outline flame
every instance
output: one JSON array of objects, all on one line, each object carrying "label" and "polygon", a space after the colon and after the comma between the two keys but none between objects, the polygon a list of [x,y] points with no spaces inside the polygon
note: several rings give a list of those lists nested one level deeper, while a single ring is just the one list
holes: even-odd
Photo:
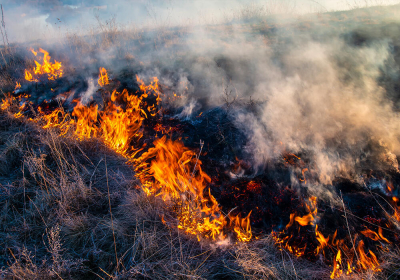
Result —
[{"label": "flame", "polygon": [[226,222],[224,217],[221,212],[217,202],[210,192],[205,192],[206,185],[211,179],[201,168],[201,161],[196,157],[195,153],[184,146],[181,142],[169,140],[165,136],[154,141],[154,148],[151,148],[139,158],[134,161],[137,163],[137,175],[141,182],[143,190],[149,195],[160,196],[164,201],[172,203],[177,210],[178,228],[183,230],[187,233],[196,235],[199,240],[203,236],[210,238],[214,240],[224,238],[222,231]]},{"label": "flame", "polygon": [[[160,91],[159,81],[157,77],[153,77],[153,79],[148,86],[146,86],[142,79],[140,79],[137,75],[136,78],[139,85],[140,91],[144,93],[143,94],[142,96],[145,98],[152,92],[156,97],[156,103],[157,105],[161,102]],[[151,113],[155,114],[155,112],[151,112]]]},{"label": "flame", "polygon": [[[63,73],[62,65],[61,62],[54,60],[54,64],[50,62],[51,57],[50,57],[48,52],[40,48],[39,47],[39,52],[43,54],[43,62],[42,64],[35,60],[35,63],[36,67],[34,67],[31,71],[25,70],[25,79],[28,81],[33,82],[37,82],[38,80],[37,76],[44,75],[42,74],[47,74],[48,81],[49,80],[54,80],[58,78],[62,77]],[[32,52],[36,57],[38,53],[31,49]],[[33,76],[35,75],[36,77]]]},{"label": "flame", "polygon": [[6,110],[11,106],[13,101],[13,97],[11,95],[7,94],[6,94],[5,98],[2,101],[0,105],[0,109],[2,110]]},{"label": "flame", "polygon": [[[125,154],[129,147],[129,145],[133,138],[137,141],[141,138],[142,134],[138,132],[142,124],[144,118],[145,112],[139,108],[143,100],[134,95],[129,95],[128,91],[125,88],[121,94],[114,90],[112,94],[111,100],[107,105],[104,111],[100,112],[101,118],[101,127],[103,140],[109,147],[122,154]],[[125,101],[125,110],[115,104],[117,97]]]},{"label": "flame", "polygon": [[283,248],[287,250],[292,254],[297,257],[300,257],[304,255],[306,250],[307,244],[299,245],[293,245],[293,246],[289,244],[292,239],[293,241],[294,236],[292,235],[281,238],[279,235],[280,235],[280,233],[272,232],[272,236],[275,242],[280,250]]},{"label": "flame", "polygon": [[[251,211],[244,219],[239,216],[229,215],[231,222],[228,227],[227,220],[210,189],[206,190],[207,184],[212,180],[201,168],[201,162],[195,152],[184,146],[182,142],[169,140],[165,136],[153,142],[153,146],[137,158],[137,150],[133,151],[132,144],[138,141],[142,136],[141,128],[143,121],[148,115],[155,116],[160,100],[160,87],[155,76],[148,86],[137,76],[141,94],[130,94],[126,89],[121,92],[113,91],[109,100],[101,111],[97,105],[87,106],[78,101],[71,114],[64,111],[62,107],[50,111],[38,106],[36,117],[31,120],[41,124],[43,128],[58,128],[61,135],[66,135],[69,130],[77,139],[99,138],[108,146],[128,159],[135,169],[142,184],[142,189],[146,194],[160,197],[176,212],[177,227],[185,232],[196,236],[198,240],[205,238],[216,240],[223,240],[226,236],[225,231],[231,228],[236,235],[238,241],[247,242],[252,238],[250,219]],[[40,50],[44,55],[44,64],[36,67],[34,74],[49,73],[49,78],[62,76],[62,72],[54,72],[48,66],[50,58],[47,52]],[[1,105],[2,109],[11,106],[12,100],[4,99]],[[32,80],[36,79],[27,69],[24,73]],[[22,109],[14,117],[23,116]],[[106,72],[101,71],[103,78]],[[99,79],[105,84],[105,79]],[[23,102],[22,108],[27,105]]]},{"label": "flame", "polygon": [[25,70],[25,79],[28,81],[33,82],[37,82],[38,80],[33,78],[32,74],[27,70]]},{"label": "flame", "polygon": [[35,52],[33,48],[30,48],[30,51],[35,55],[33,56],[37,56],[37,52]]},{"label": "flame", "polygon": [[313,196],[309,198],[309,204],[306,204],[306,206],[308,210],[310,213],[302,217],[297,216],[293,219],[301,225],[299,226],[314,225],[314,221],[317,214],[318,209],[317,208],[317,201],[315,196]]},{"label": "flame", "polygon": [[326,239],[324,236],[319,230],[318,232],[318,225],[316,225],[315,230],[316,238],[319,243],[316,250],[316,254],[317,256],[320,252],[324,252],[324,248],[328,246],[329,240],[329,235]]},{"label": "flame", "polygon": [[[316,223],[317,210],[317,202],[316,197],[310,197],[308,203],[305,205],[309,213],[303,216],[298,216],[294,213],[290,214],[290,220],[286,227],[286,231],[296,223],[302,227],[316,224],[315,225],[315,237],[318,243],[314,253],[316,257],[319,254],[323,254],[323,256],[328,256],[329,251],[336,248],[335,258],[333,260],[333,270],[330,276],[333,279],[342,276],[344,272],[348,275],[354,272],[354,269],[365,270],[370,269],[374,271],[380,271],[378,257],[371,250],[365,251],[364,246],[364,241],[360,239],[355,250],[351,245],[350,247],[345,244],[350,242],[350,237],[346,237],[345,239],[337,239],[337,229],[332,236],[325,236],[320,232]],[[285,235],[285,230],[278,233],[273,232],[273,237],[278,247],[287,249],[291,253],[296,256],[299,257],[304,255],[307,244],[296,242],[293,235]],[[379,227],[377,232],[367,228],[359,233],[372,241],[383,242],[388,244],[392,244],[388,239],[383,236],[383,231],[381,227]],[[356,233],[352,242],[355,244],[360,235]],[[358,258],[355,258],[354,250],[357,251]]]},{"label": "flame", "polygon": [[40,107],[38,109],[39,113],[41,116],[41,120],[43,120],[45,124],[42,127],[46,129],[51,127],[55,127],[59,129],[60,131],[60,135],[64,135],[69,131],[71,127],[70,123],[71,123],[70,115],[66,113],[65,112],[61,106],[61,108],[57,108],[52,112],[49,114],[44,114]]},{"label": "flame", "polygon": [[250,211],[248,215],[245,218],[241,219],[239,215],[231,217],[231,226],[233,223],[234,227],[234,231],[236,232],[237,238],[239,241],[246,242],[250,241],[252,237],[252,233],[250,225],[250,216],[252,211]]},{"label": "flame", "polygon": [[394,215],[393,213],[392,218],[398,222],[400,222],[400,206],[397,205],[399,201],[400,200],[396,197],[392,197],[394,211]]},{"label": "flame", "polygon": [[302,217],[295,217],[295,221],[296,221],[301,225],[299,226],[313,225],[314,217],[312,213],[311,213],[309,214],[308,214]]},{"label": "flame", "polygon": [[16,90],[21,88],[21,84],[18,82],[16,82],[16,85],[14,91],[16,91]]},{"label": "flame", "polygon": [[370,257],[367,256],[364,249],[364,241],[362,240],[360,240],[357,247],[357,250],[359,254],[360,260],[360,264],[365,270],[369,269],[376,270],[379,265],[379,263],[375,254],[371,251],[369,251],[370,255]]},{"label": "flame", "polygon": [[[287,224],[285,228],[288,229],[293,226],[295,221],[301,226],[314,225],[318,209],[317,206],[317,197],[313,196],[309,198],[308,204],[306,204],[306,207],[309,213],[309,214],[302,216],[303,217],[298,216],[294,213],[290,214],[290,220],[288,224]],[[280,237],[284,232],[284,231],[277,233],[273,232],[273,238],[278,247],[286,249],[297,257],[300,257],[304,255],[307,245],[308,244],[296,244],[292,245],[290,244],[293,240],[294,235],[287,236],[282,238]],[[324,239],[322,234],[316,231],[316,236],[322,240]]]},{"label": "flame", "polygon": [[72,120],[71,123],[75,125],[75,135],[80,139],[88,138],[97,137],[98,133],[98,129],[96,126],[98,119],[98,105],[93,105],[88,107],[83,105],[83,104],[79,102],[74,108],[72,115],[76,117],[76,121]]},{"label": "flame", "polygon": [[333,279],[341,276],[343,272],[341,269],[342,258],[341,257],[341,250],[339,249],[334,261],[333,266],[333,270],[330,276],[331,279]]},{"label": "flame", "polygon": [[[161,98],[161,88],[157,77],[154,77],[148,86],[136,75],[141,94],[131,94],[125,89],[121,92],[114,90],[102,110],[96,105],[87,106],[78,101],[72,113],[66,113],[62,107],[47,112],[39,106],[37,116],[33,121],[40,122],[43,128],[55,127],[59,129],[62,136],[72,129],[75,138],[82,139],[97,137],[113,150],[129,159],[135,170],[143,190],[147,195],[161,198],[175,212],[177,228],[188,234],[194,235],[199,240],[206,238],[214,240],[223,240],[230,229],[239,242],[249,242],[253,236],[250,220],[251,210],[244,219],[239,215],[229,215],[229,224],[218,203],[207,186],[212,179],[201,169],[202,162],[197,154],[183,145],[182,141],[173,141],[164,136],[155,140],[150,148],[140,156],[133,147],[143,136],[141,128],[146,117],[157,115]],[[285,231],[294,226],[300,231],[300,227],[313,226],[315,232],[314,255],[333,256],[330,261],[333,265],[332,278],[340,277],[343,273],[350,274],[355,270],[370,269],[380,271],[378,258],[373,251],[366,249],[362,238],[367,238],[373,241],[391,243],[384,235],[380,226],[377,232],[367,228],[356,234],[352,246],[348,246],[350,237],[343,239],[337,239],[337,231],[331,236],[324,236],[318,228],[317,219],[318,210],[316,197],[310,197],[305,205],[307,211],[305,215],[290,214],[290,220],[284,231],[277,233],[273,232],[273,237],[277,245],[298,257],[305,255],[308,244],[302,241],[298,242],[293,234],[281,237]],[[56,61],[52,64],[48,52],[38,49],[43,55],[43,63],[35,62],[36,66],[32,71],[25,70],[25,79],[29,81],[38,81],[39,75],[47,74],[49,81],[63,76],[62,64]],[[302,181],[307,184],[305,172],[310,172],[301,159],[293,154],[288,154],[283,158],[287,164],[302,167]],[[0,104],[0,109],[5,110],[12,106],[14,101],[21,101],[22,97],[15,98],[9,95]],[[108,74],[105,68],[100,68],[98,84],[102,86],[109,84]],[[261,193],[261,185],[251,180],[247,185],[247,189],[255,193]],[[23,116],[23,112],[29,103],[23,101],[14,115],[17,119]],[[400,222],[398,198],[392,197],[395,208],[394,218]],[[154,126],[155,131],[166,134],[168,130],[158,123]],[[387,185],[389,192],[393,191],[393,185]],[[22,86],[17,82],[15,89]],[[31,49],[36,57],[38,53]],[[162,223],[167,223],[162,216]]]},{"label": "flame", "polygon": [[99,72],[99,77],[98,82],[99,86],[103,87],[104,85],[108,85],[109,83],[109,81],[107,71],[104,67],[100,67],[99,70],[100,74]]},{"label": "flame", "polygon": [[391,242],[383,236],[382,229],[380,226],[378,229],[378,233],[375,232],[367,228],[366,230],[360,232],[362,233],[362,234],[372,240],[377,241],[383,241],[390,244]]}]

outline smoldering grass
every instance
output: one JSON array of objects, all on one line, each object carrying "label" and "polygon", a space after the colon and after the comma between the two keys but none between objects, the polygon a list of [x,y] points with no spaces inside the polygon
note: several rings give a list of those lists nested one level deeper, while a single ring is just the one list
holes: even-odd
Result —
[{"label": "smoldering grass", "polygon": [[[0,259],[2,277],[6,279],[74,279],[78,278],[95,279],[99,277],[121,279],[131,278],[140,279],[219,279],[223,277],[231,279],[258,279],[265,278],[288,279],[294,275],[293,264],[297,275],[302,275],[302,269],[298,265],[298,261],[294,260],[292,266],[287,255],[281,260],[270,239],[264,239],[248,244],[235,244],[219,247],[211,246],[206,242],[199,243],[197,239],[185,235],[175,229],[161,222],[161,215],[171,215],[159,198],[147,197],[140,189],[131,168],[123,168],[126,160],[116,155],[100,144],[101,149],[86,148],[90,143],[60,136],[53,130],[42,130],[34,124],[20,120],[1,123],[4,135],[8,136],[10,142],[2,141],[0,159],[4,161],[6,151],[15,146],[18,152],[8,155],[21,158],[8,168],[23,170],[16,177],[12,177],[12,184],[2,184],[2,197],[0,204],[2,210],[0,232],[3,247]],[[109,176],[109,197],[106,190],[105,165],[106,163]],[[2,173],[1,182],[5,182],[9,175]],[[111,223],[110,207],[114,219]],[[2,113],[1,118],[6,119],[7,115]],[[18,133],[22,129],[25,133]],[[107,155],[107,161],[103,160]]]}]

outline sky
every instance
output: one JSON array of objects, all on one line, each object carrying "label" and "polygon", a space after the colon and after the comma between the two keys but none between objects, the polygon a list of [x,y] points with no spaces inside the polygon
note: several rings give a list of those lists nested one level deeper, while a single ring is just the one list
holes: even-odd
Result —
[{"label": "sky", "polygon": [[105,22],[114,18],[116,23],[121,27],[161,27],[183,25],[213,24],[232,19],[248,14],[257,13],[261,15],[272,14],[299,14],[343,10],[368,6],[398,4],[400,0],[268,0],[256,0],[252,1],[238,0],[116,0],[112,1],[76,0],[3,0],[4,20],[8,37],[10,42],[19,42],[62,37],[66,32],[83,34],[99,26],[96,16]]}]

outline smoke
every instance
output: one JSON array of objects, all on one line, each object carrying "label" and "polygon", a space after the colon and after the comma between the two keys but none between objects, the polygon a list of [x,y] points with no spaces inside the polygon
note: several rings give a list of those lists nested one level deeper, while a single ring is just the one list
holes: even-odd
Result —
[{"label": "smoke", "polygon": [[[398,46],[394,39],[397,28],[392,28],[392,32],[378,34],[388,26],[384,24],[368,28],[354,21],[354,27],[340,31],[340,25],[333,21],[338,28],[322,27],[320,19],[309,22],[304,30],[302,21],[292,23],[289,27],[278,21],[275,28],[258,29],[247,26],[219,26],[214,29],[197,29],[185,37],[185,58],[180,58],[179,69],[183,69],[194,90],[187,93],[187,100],[195,99],[204,109],[227,106],[236,126],[247,135],[247,143],[244,149],[253,164],[255,172],[263,172],[267,165],[281,159],[285,152],[305,154],[315,177],[315,181],[324,184],[330,184],[337,176],[357,179],[363,170],[398,169],[397,156],[400,151],[400,124],[397,85],[399,75]],[[177,69],[176,64],[172,65],[162,58],[169,49],[163,49],[159,57],[156,53],[161,82],[172,84],[178,79],[173,70],[164,75],[166,69]],[[186,117],[189,106],[182,111]]]},{"label": "smoke", "polygon": [[[229,10],[227,1],[211,1],[205,5],[203,1],[182,2],[177,1],[119,1],[111,3],[99,1],[57,1],[51,6],[45,0],[34,9],[25,1],[9,5],[10,10],[31,20],[45,19],[45,25],[57,20],[56,24],[74,28],[78,25],[99,25],[103,33],[90,36],[61,39],[68,47],[65,51],[73,62],[85,70],[85,80],[91,81],[99,66],[105,66],[118,79],[136,74],[146,79],[157,75],[164,90],[163,102],[176,112],[175,117],[187,119],[202,111],[218,107],[225,108],[233,122],[248,138],[243,150],[252,164],[255,173],[264,171],[270,163],[274,164],[287,152],[305,155],[318,183],[329,184],[338,176],[356,178],[362,170],[397,168],[397,157],[400,153],[399,80],[399,54],[400,46],[396,37],[400,29],[396,16],[399,6],[364,9],[347,12],[304,15],[292,13],[276,17],[273,10],[280,12],[287,6],[296,7],[297,2],[288,1],[275,8],[255,0],[250,6],[243,1],[229,1]],[[150,23],[154,28],[133,33],[118,26],[122,23],[145,26]],[[82,102],[88,102],[97,93],[93,82],[85,82],[89,85],[82,97]],[[327,0],[316,5],[338,10],[343,6],[331,6]],[[23,20],[10,29],[24,29],[29,21]],[[105,21],[113,12],[117,12],[113,22]],[[18,40],[28,40],[24,30]],[[134,71],[126,74],[126,68]],[[370,27],[364,22],[373,22]],[[31,32],[30,36],[41,36]]]},{"label": "smoke", "polygon": [[87,105],[92,99],[94,94],[97,89],[93,80],[94,79],[88,79],[87,84],[88,82],[88,87],[86,91],[85,92],[81,94],[81,102],[83,105]]},{"label": "smoke", "polygon": [[[284,148],[297,153],[304,152],[313,156],[312,161],[319,173],[320,182],[329,183],[340,174],[351,174],[358,165],[362,168],[380,168],[384,157],[378,161],[378,155],[370,154],[369,157],[374,157],[374,166],[359,161],[364,154],[376,152],[367,145],[380,145],[379,151],[399,153],[399,116],[392,104],[386,97],[384,88],[377,84],[381,70],[390,55],[388,42],[383,42],[370,46],[358,48],[351,47],[339,40],[333,40],[326,44],[311,42],[297,46],[284,55],[281,70],[274,69],[273,79],[266,78],[267,83],[260,82],[255,91],[255,96],[263,97],[266,101],[261,103],[257,118],[251,113],[242,113],[237,116],[238,126],[247,126],[249,141],[247,149],[252,151],[256,166],[261,166],[278,154],[276,148],[282,142]],[[339,61],[346,60],[346,66],[338,65]],[[254,124],[248,129],[249,117]]]},{"label": "smoke", "polygon": [[108,1],[104,0],[97,1],[87,0],[38,0],[34,1],[22,0],[3,0],[2,4],[4,8],[7,27],[11,42],[31,41],[41,39],[60,39],[69,34],[77,32],[87,34],[101,26],[99,19],[104,20],[103,24],[114,22],[118,27],[133,28],[150,27],[154,28],[190,25],[218,24],[226,21],[251,19],[255,17],[263,18],[272,14],[286,15],[290,14],[295,15],[310,13],[342,10],[377,5],[389,5],[398,3],[398,0],[344,0],[340,1],[328,0],[311,1],[305,0],[272,0],[268,1],[260,0],[247,1],[243,0],[201,0],[190,1],[182,0],[137,0],[133,1],[125,0]]}]

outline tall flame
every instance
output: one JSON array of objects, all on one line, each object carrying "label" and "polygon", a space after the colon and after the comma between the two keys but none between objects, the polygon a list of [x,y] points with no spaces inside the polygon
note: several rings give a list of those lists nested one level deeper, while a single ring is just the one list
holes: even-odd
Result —
[{"label": "tall flame", "polygon": [[[156,116],[160,100],[160,93],[161,89],[155,76],[148,86],[137,76],[140,94],[130,94],[126,89],[121,92],[113,91],[109,100],[101,111],[97,105],[91,105],[87,106],[78,101],[71,114],[64,111],[62,107],[51,111],[38,107],[37,116],[32,120],[41,124],[43,128],[55,127],[59,129],[61,135],[66,135],[70,130],[77,139],[100,138],[106,145],[127,158],[134,167],[141,182],[143,191],[148,195],[161,197],[176,213],[177,227],[187,233],[196,236],[198,240],[205,238],[215,240],[221,240],[226,237],[226,233],[230,228],[239,242],[248,242],[252,237],[250,222],[251,210],[245,218],[229,214],[230,223],[227,222],[227,218],[223,213],[217,201],[207,186],[211,179],[201,168],[202,163],[197,154],[185,146],[179,141],[173,141],[164,136],[154,141],[153,146],[139,157],[136,156],[138,152],[134,147],[142,135],[141,129],[143,120],[149,116]],[[34,71],[24,71],[28,81],[37,81],[39,75],[46,73],[50,80],[62,76],[61,63],[56,62],[52,64],[46,51],[39,49],[44,55],[43,64],[37,62]],[[99,85],[105,85],[109,83],[107,73],[104,68],[100,68]],[[5,99],[1,106],[2,110],[12,105],[12,100]],[[14,117],[23,116],[23,107]],[[34,56],[38,54],[32,50]],[[254,189],[259,190],[260,186]],[[21,106],[26,106],[24,102]]]},{"label": "tall flame", "polygon": [[104,85],[108,85],[109,83],[109,81],[107,71],[104,67],[100,67],[99,70],[99,77],[98,82],[99,86],[103,87]]},{"label": "tall flame", "polygon": [[[130,142],[134,139],[136,141],[140,139],[142,135],[139,131],[143,121],[145,113],[140,107],[142,99],[134,95],[129,95],[128,91],[125,88],[121,94],[116,91],[112,92],[111,100],[107,105],[104,111],[100,112],[101,118],[101,128],[104,141],[107,145],[119,153],[124,154],[128,150]],[[119,106],[114,103],[116,101],[117,97],[124,100],[125,104],[125,111]]]},{"label": "tall flame", "polygon": [[[39,47],[39,52],[43,54],[43,60],[42,64],[35,60],[35,63],[36,67],[29,71],[30,70],[25,70],[25,79],[28,81],[33,82],[37,82],[38,80],[38,76],[45,74],[47,74],[48,81],[49,80],[54,80],[58,78],[62,77],[63,73],[62,65],[61,62],[54,60],[54,64],[50,62],[51,58],[48,52],[40,48]],[[38,53],[32,49],[31,50],[31,51],[36,57]]]},{"label": "tall flame", "polygon": [[213,239],[224,237],[222,231],[223,228],[226,223],[225,219],[221,212],[217,202],[210,192],[205,192],[206,185],[211,179],[201,168],[201,161],[197,158],[195,153],[184,146],[181,142],[169,140],[165,136],[154,141],[154,148],[150,149],[135,161],[137,165],[137,176],[141,181],[144,191],[149,195],[159,196],[165,201],[174,203],[179,209],[177,213],[179,223],[178,227],[187,233],[196,235],[198,239],[203,236]]}]

